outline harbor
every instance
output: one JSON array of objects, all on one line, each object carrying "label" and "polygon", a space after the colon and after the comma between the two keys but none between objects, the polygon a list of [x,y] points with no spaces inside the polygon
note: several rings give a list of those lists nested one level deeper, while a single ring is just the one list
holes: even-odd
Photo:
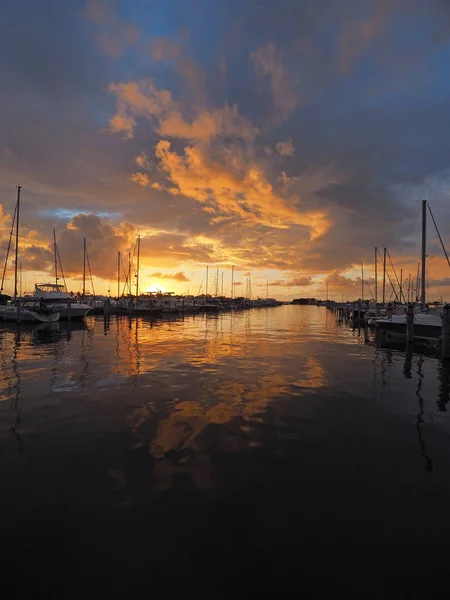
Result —
[{"label": "harbor", "polygon": [[444,0],[320,0],[73,0],[2,2],[0,29],[1,113],[0,166],[0,532],[3,550],[0,571],[3,596],[8,600],[77,600],[89,594],[110,600],[141,596],[159,599],[255,600],[314,597],[429,599],[446,593],[450,550],[450,260],[450,86],[448,82],[450,3]]},{"label": "harbor", "polygon": [[[293,569],[299,560],[308,565],[311,575],[338,578],[344,576],[347,562],[365,574],[368,553],[376,552],[378,566],[391,576],[403,570],[397,557],[407,557],[407,569],[421,567],[425,555],[437,568],[446,558],[447,522],[440,507],[450,500],[448,438],[449,434],[449,363],[419,352],[380,345],[374,332],[341,321],[326,307],[285,305],[272,308],[162,318],[88,315],[82,322],[61,321],[50,326],[12,327],[0,323],[0,454],[2,458],[1,495],[5,510],[0,518],[4,543],[15,548],[5,559],[6,582],[11,581],[15,560],[34,582],[50,567],[63,593],[71,593],[74,567],[78,587],[98,577],[110,594],[129,589],[130,577],[160,593],[180,590],[186,580],[200,582],[205,568],[214,579],[239,556],[246,557],[251,574],[233,573],[227,581],[237,585],[264,586],[255,576],[261,564],[278,569]],[[416,511],[428,517],[410,524]],[[39,554],[31,550],[39,540],[43,540]]]}]

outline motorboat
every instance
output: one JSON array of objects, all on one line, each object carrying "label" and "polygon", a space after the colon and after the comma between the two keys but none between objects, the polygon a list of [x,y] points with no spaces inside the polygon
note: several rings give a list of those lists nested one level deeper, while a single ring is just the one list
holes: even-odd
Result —
[{"label": "motorboat", "polygon": [[54,283],[44,283],[40,284],[36,284],[33,296],[25,297],[25,300],[30,301],[38,302],[41,308],[47,307],[51,307],[59,312],[61,320],[77,320],[82,319],[90,312],[91,308],[88,304],[83,303],[76,300],[65,290],[65,286]]}]

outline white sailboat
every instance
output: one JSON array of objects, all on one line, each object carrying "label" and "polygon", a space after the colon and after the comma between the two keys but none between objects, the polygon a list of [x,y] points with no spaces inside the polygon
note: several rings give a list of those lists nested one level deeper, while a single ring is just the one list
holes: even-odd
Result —
[{"label": "white sailboat", "polygon": [[[18,186],[17,202],[14,216],[16,228],[15,249],[15,274],[14,295],[12,303],[8,303],[4,305],[0,306],[0,319],[7,322],[24,323],[53,323],[59,320],[60,316],[59,312],[52,307],[43,307],[35,302],[22,302],[18,295],[18,274],[19,242],[19,227],[20,205],[20,198],[21,186]],[[8,254],[5,259],[8,260]]]},{"label": "white sailboat", "polygon": [[25,300],[39,303],[42,308],[46,307],[59,312],[61,320],[81,320],[88,314],[91,309],[89,305],[75,300],[66,290],[66,286],[58,283],[59,279],[58,274],[58,261],[59,255],[56,240],[56,235],[54,230],[54,254],[55,276],[55,283],[43,283],[35,284],[34,294]]}]

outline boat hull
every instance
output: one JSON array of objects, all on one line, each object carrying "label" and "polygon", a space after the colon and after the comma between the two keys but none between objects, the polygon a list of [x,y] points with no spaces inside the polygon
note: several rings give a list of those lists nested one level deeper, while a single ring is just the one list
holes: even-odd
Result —
[{"label": "boat hull", "polygon": [[59,313],[55,312],[48,314],[43,314],[30,310],[21,308],[18,313],[16,307],[0,310],[0,319],[7,322],[26,323],[41,323],[45,324],[50,323],[54,323],[58,321],[60,317]]},{"label": "boat hull", "polygon": [[[382,322],[378,321],[377,324],[378,329],[393,340],[406,340],[406,323],[391,321],[384,321]],[[441,336],[442,331],[442,327],[438,325],[414,323],[414,340],[435,341]]]}]

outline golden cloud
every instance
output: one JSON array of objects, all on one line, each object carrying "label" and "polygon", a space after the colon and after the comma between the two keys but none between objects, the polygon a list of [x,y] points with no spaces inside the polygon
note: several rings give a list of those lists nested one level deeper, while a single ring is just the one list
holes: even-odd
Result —
[{"label": "golden cloud", "polygon": [[170,183],[166,190],[173,195],[181,194],[208,206],[215,205],[222,213],[236,215],[244,221],[263,224],[269,227],[287,228],[291,225],[300,225],[309,228],[311,240],[327,232],[329,224],[324,213],[317,211],[299,212],[292,204],[297,203],[297,198],[291,197],[288,201],[278,196],[260,168],[253,164],[244,169],[242,164],[239,170],[207,159],[206,153],[200,147],[186,147],[183,155],[179,155],[171,150],[171,144],[167,141],[161,140],[156,147],[156,156],[159,160],[159,165]]}]

